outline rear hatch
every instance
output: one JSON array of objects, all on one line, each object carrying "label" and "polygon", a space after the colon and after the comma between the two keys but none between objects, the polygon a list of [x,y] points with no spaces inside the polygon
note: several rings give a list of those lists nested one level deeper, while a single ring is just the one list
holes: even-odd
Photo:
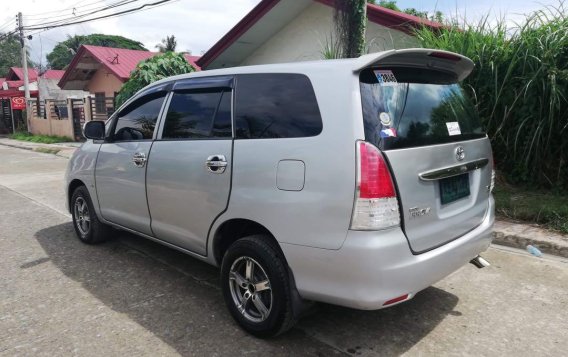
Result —
[{"label": "rear hatch", "polygon": [[[399,199],[403,230],[414,253],[419,253],[435,248],[461,236],[479,225],[486,214],[490,192],[492,168],[492,154],[489,141],[481,128],[477,112],[459,83],[464,76],[464,71],[454,66],[452,62],[469,60],[456,56],[438,60],[436,66],[428,65],[428,55],[423,55],[414,63],[398,65],[391,59],[388,64],[375,63],[361,70],[359,74],[365,133],[365,140],[377,146],[383,153],[391,169]],[[448,62],[447,68],[443,67],[444,61]]]}]

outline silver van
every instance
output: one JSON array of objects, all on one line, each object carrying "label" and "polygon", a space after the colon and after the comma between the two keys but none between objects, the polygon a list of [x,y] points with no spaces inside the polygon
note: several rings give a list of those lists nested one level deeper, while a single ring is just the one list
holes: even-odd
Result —
[{"label": "silver van", "polygon": [[247,331],[263,338],[287,331],[313,301],[367,310],[385,308],[406,301],[470,261],[480,267],[488,264],[478,255],[489,247],[494,216],[492,149],[474,108],[459,84],[475,67],[470,59],[453,53],[426,49],[403,49],[365,55],[360,58],[231,68],[199,72],[164,79],[141,90],[104,122],[90,121],[83,130],[88,139],[70,160],[66,176],[68,203],[77,235],[85,243],[99,243],[112,235],[111,227],[133,233],[181,251],[220,268],[222,292],[231,315]]}]

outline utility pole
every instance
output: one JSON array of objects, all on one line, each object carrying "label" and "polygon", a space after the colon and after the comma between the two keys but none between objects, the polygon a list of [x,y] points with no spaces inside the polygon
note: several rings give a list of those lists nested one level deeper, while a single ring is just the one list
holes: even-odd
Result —
[{"label": "utility pole", "polygon": [[23,30],[23,25],[22,14],[20,11],[18,14],[18,25],[21,47],[21,58],[23,70],[24,78],[24,86],[26,105],[26,107],[29,99],[30,99],[29,82],[28,70],[27,51],[25,44],[25,38]]}]

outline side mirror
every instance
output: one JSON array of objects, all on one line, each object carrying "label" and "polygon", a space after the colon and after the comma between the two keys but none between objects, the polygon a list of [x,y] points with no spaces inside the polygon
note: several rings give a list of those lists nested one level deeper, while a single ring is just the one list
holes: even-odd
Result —
[{"label": "side mirror", "polygon": [[88,139],[99,140],[104,140],[105,138],[105,123],[102,121],[89,121],[84,125],[83,132],[84,137]]}]

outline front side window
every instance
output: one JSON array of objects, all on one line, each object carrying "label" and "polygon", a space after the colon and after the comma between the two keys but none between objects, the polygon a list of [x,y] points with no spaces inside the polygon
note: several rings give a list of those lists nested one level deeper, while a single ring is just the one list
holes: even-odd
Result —
[{"label": "front side window", "polygon": [[312,85],[307,76],[300,74],[269,73],[271,74],[254,74],[238,75],[237,80],[235,112],[236,138],[241,139],[276,138],[291,138],[317,136],[322,130],[322,121],[318,105]]},{"label": "front side window", "polygon": [[229,138],[232,136],[231,115],[231,91],[213,90],[185,92],[175,92],[172,97],[165,121],[162,139],[193,139],[216,138]]},{"label": "front side window", "polygon": [[165,93],[157,93],[137,100],[121,111],[118,115],[117,121],[113,137],[114,141],[131,141],[152,139],[157,119],[165,97]]}]

